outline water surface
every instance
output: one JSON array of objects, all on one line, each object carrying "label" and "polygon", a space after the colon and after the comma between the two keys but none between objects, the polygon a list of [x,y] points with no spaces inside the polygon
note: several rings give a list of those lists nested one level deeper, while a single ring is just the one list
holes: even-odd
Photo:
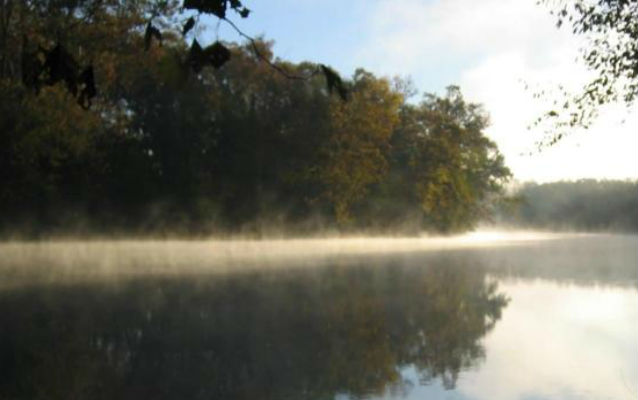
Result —
[{"label": "water surface", "polygon": [[425,399],[636,399],[638,383],[638,237],[608,235],[492,234],[449,238],[304,240],[290,241],[225,241],[4,243],[0,247],[0,399],[64,398],[245,399]]}]

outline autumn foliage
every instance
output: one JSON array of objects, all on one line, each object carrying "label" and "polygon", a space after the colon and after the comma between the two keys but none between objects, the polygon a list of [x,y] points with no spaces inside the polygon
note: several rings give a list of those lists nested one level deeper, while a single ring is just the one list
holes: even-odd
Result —
[{"label": "autumn foliage", "polygon": [[[400,81],[378,77],[362,69],[343,79],[327,66],[308,63],[295,64],[273,57],[270,43],[260,40],[239,44],[201,45],[194,55],[192,42],[204,41],[191,26],[170,23],[182,13],[168,2],[81,1],[64,4],[37,2],[2,2],[0,93],[0,209],[0,227],[5,233],[18,231],[30,235],[65,232],[172,232],[192,234],[263,231],[264,227],[309,232],[319,229],[399,231],[457,231],[467,229],[489,214],[489,204],[509,175],[495,144],[482,134],[488,119],[479,106],[465,102],[459,89],[452,86],[445,96],[428,95],[419,103],[409,102]],[[54,48],[76,62],[73,82],[43,67]],[[42,66],[36,81],[23,80],[29,62]],[[153,30],[148,39],[149,17],[161,36],[161,44]],[[91,65],[91,86],[82,73]],[[220,63],[210,69],[207,61]]]}]

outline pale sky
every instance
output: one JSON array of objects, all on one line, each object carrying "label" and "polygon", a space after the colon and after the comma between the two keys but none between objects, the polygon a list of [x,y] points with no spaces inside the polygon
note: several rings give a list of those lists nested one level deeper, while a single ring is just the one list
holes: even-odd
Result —
[{"label": "pale sky", "polygon": [[[490,115],[492,124],[486,132],[498,145],[515,177],[519,181],[535,180],[541,182],[569,179],[591,178],[638,179],[638,104],[630,110],[622,105],[612,105],[602,110],[599,120],[587,131],[574,132],[555,146],[529,155],[543,134],[541,129],[527,130],[533,120],[551,108],[552,97],[544,100],[532,98],[533,90],[524,88],[526,83],[531,87],[552,90],[559,84],[577,89],[590,75],[585,67],[575,61],[581,39],[571,35],[569,29],[556,30],[554,17],[534,0],[286,0],[259,1],[243,0],[253,11],[248,19],[233,18],[246,33],[275,41],[275,56],[294,61],[310,60],[331,65],[345,76],[350,76],[358,66],[382,76],[411,77],[420,92],[443,93],[445,87],[452,84],[459,85],[467,100],[483,104]],[[216,34],[224,40],[240,40],[227,26],[211,24],[207,35],[209,40]]]}]

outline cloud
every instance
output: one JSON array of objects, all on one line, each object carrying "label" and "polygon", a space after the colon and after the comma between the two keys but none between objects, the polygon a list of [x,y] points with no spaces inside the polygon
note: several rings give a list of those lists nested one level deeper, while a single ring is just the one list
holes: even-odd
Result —
[{"label": "cloud", "polygon": [[553,17],[533,0],[381,0],[372,6],[367,15],[367,42],[355,56],[356,62],[384,75],[410,75],[422,90],[439,91],[448,84],[459,83],[468,100],[482,103],[491,115],[492,126],[486,131],[498,144],[517,179],[546,181],[587,177],[606,178],[638,178],[638,108],[628,111],[617,105],[606,108],[600,120],[587,132],[577,132],[554,147],[532,156],[526,155],[542,137],[542,131],[530,131],[526,128],[536,118],[552,108],[552,96],[536,100],[532,96],[534,90],[525,88],[526,84],[539,89],[555,89],[559,83],[575,91],[592,75],[583,66],[575,62],[583,38],[575,37],[566,29],[557,31]]},{"label": "cloud", "polygon": [[[363,65],[384,66],[388,69],[412,69],[418,66],[433,66],[445,64],[447,60],[465,59],[515,48],[532,48],[539,57],[547,48],[542,43],[552,39],[556,42],[556,34],[550,16],[533,1],[509,0],[442,0],[434,1],[412,0],[384,0],[374,4],[368,16],[368,44],[356,55]],[[537,29],[543,26],[550,29]]]}]

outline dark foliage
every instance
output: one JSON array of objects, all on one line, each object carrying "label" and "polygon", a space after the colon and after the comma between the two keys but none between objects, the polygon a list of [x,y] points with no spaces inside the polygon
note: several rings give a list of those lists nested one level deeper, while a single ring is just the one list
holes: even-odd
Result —
[{"label": "dark foliage", "polygon": [[[68,8],[42,10],[27,3],[13,10],[0,41],[16,51],[3,53],[0,86],[0,200],[0,232],[17,231],[29,236],[67,232],[185,233],[258,232],[265,227],[307,232],[323,228],[453,232],[470,228],[490,212],[487,206],[509,174],[495,145],[482,134],[488,120],[478,106],[464,101],[458,88],[452,88],[445,97],[429,96],[419,105],[406,103],[402,93],[388,81],[363,70],[344,80],[329,66],[307,63],[295,64],[274,58],[269,43],[250,39],[246,45],[216,42],[203,47],[195,36],[190,47],[184,43],[184,24],[172,26],[154,11],[163,3],[141,2],[133,8],[124,4],[87,1]],[[59,30],[60,41],[47,41],[51,24]],[[163,15],[181,16],[180,11],[164,4]],[[244,7],[234,2],[223,2],[226,8]],[[161,27],[162,46],[155,45]],[[87,66],[76,60],[92,60]],[[155,15],[151,25],[147,15]]]},{"label": "dark foliage", "polygon": [[342,80],[338,74],[334,70],[327,66],[321,64],[320,67],[325,77],[328,90],[329,93],[332,93],[334,89],[342,99],[342,100],[346,101],[348,97],[348,92]]},{"label": "dark foliage", "polygon": [[533,125],[549,122],[549,139],[546,144],[552,145],[562,138],[569,129],[576,127],[588,128],[596,118],[600,106],[612,102],[624,102],[629,108],[633,105],[638,94],[638,0],[597,0],[593,1],[581,0],[556,2],[544,0],[540,3],[545,3],[552,7],[552,12],[556,17],[557,27],[570,26],[573,33],[585,37],[588,44],[581,49],[581,59],[589,69],[596,73],[596,77],[586,84],[578,94],[568,93],[560,86],[560,98],[556,100],[560,108],[548,112]]},{"label": "dark foliage", "polygon": [[[64,83],[69,93],[76,98],[79,105],[83,108],[88,109],[92,100],[97,94],[94,75],[93,66],[89,65],[81,70],[79,65],[73,57],[60,43],[48,51],[41,47],[33,53],[23,48],[22,57],[22,82],[27,88],[31,89],[37,94],[43,86],[52,86],[60,83]],[[28,41],[24,39],[24,47]]]},{"label": "dark foliage", "polygon": [[235,11],[243,18],[247,18],[250,14],[250,10],[243,6],[239,0],[184,0],[183,8],[197,11],[203,13],[212,14],[222,19],[226,17],[226,13],[229,8]]},{"label": "dark foliage", "polygon": [[154,26],[149,21],[146,28],[144,38],[144,46],[146,51],[149,50],[153,39],[156,39],[161,45],[163,40],[162,34],[159,29]]}]

